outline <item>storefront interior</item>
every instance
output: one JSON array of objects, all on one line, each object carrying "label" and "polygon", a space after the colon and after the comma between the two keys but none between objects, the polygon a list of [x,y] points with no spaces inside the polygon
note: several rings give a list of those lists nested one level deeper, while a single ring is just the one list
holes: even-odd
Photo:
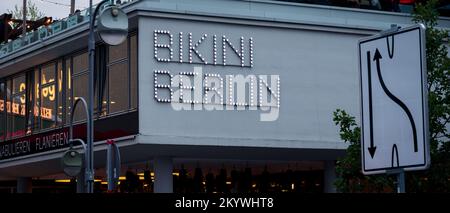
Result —
[{"label": "storefront interior", "polygon": [[[232,160],[188,159],[174,159],[173,182],[173,188],[175,193],[237,193],[270,192],[315,193],[323,192],[324,184],[324,163],[319,161],[250,161]],[[106,173],[104,168],[99,168],[95,170],[95,183],[94,190],[98,193],[153,193],[154,176],[153,161],[150,160],[145,162],[131,163],[122,166],[117,189],[113,191],[108,191],[107,186]],[[37,177],[32,179],[32,193],[75,193],[77,186],[76,178],[69,177],[64,174],[57,174],[47,176]],[[0,181],[0,192],[5,193],[12,193],[16,192],[17,183],[13,180]]]}]

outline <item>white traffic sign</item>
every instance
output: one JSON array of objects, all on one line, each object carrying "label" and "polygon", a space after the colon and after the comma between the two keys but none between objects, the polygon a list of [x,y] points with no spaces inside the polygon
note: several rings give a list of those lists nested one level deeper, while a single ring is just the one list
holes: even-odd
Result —
[{"label": "white traffic sign", "polygon": [[421,23],[408,28],[391,30],[359,41],[359,50],[361,98],[361,117],[362,129],[361,133],[362,155],[362,169],[364,174],[373,174],[384,173],[390,170],[402,169],[406,171],[427,169],[430,164],[428,134],[427,87],[425,44],[425,28]]}]

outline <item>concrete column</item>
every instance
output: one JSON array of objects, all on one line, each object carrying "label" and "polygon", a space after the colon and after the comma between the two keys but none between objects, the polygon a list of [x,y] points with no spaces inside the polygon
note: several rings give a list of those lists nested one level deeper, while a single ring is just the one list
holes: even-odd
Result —
[{"label": "concrete column", "polygon": [[18,177],[17,182],[17,193],[31,193],[32,191],[32,178],[30,177]]},{"label": "concrete column", "polygon": [[86,187],[85,182],[85,169],[82,169],[80,173],[77,177],[77,187],[76,192],[79,193],[85,193],[86,191],[85,192]]},{"label": "concrete column", "polygon": [[335,162],[336,161],[333,160],[329,161],[325,161],[324,164],[324,192],[327,193],[336,193],[336,186],[335,188],[334,182],[336,181]]},{"label": "concrete column", "polygon": [[171,157],[155,157],[154,160],[154,172],[155,176],[154,185],[154,192],[157,193],[173,193],[173,179],[172,175],[173,169],[173,161]]}]

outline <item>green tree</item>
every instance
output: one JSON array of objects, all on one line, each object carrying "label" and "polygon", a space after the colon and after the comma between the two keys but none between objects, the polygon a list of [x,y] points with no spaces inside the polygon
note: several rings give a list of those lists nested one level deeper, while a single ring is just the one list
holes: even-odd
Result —
[{"label": "green tree", "polygon": [[[27,20],[31,20],[33,21],[41,18],[44,17],[44,13],[41,12],[34,3],[30,0],[28,0],[27,3],[27,12],[26,16]],[[7,10],[8,13],[12,14],[14,19],[22,19],[23,17],[23,5],[17,5],[16,3],[13,10]]]},{"label": "green tree", "polygon": [[[450,192],[450,136],[448,130],[450,119],[450,60],[447,55],[448,51],[444,43],[447,39],[448,35],[447,31],[435,28],[437,25],[438,13],[436,9],[438,4],[438,0],[431,0],[423,4],[416,5],[413,15],[413,21],[417,23],[422,23],[427,27],[426,34],[426,51],[428,82],[429,130],[431,161],[431,166],[429,170],[414,172],[408,172],[406,176],[406,190],[412,192]],[[340,128],[340,136],[342,140],[349,143],[346,156],[338,160],[336,168],[336,172],[338,176],[336,183],[337,189],[342,192],[371,192],[388,191],[392,190],[394,181],[393,177],[382,175],[363,176],[361,172],[361,160],[360,129],[355,122],[355,118],[347,113],[343,110],[338,109],[333,114],[333,120]]]},{"label": "green tree", "polygon": [[336,167],[337,179],[335,183],[338,191],[347,193],[352,192],[388,192],[393,190],[393,178],[386,175],[380,175],[364,176],[361,171],[361,152],[360,129],[355,122],[355,118],[343,110],[337,109],[333,114],[333,120],[340,129],[340,138],[349,144],[345,157],[338,159]]},{"label": "green tree", "polygon": [[450,123],[450,58],[448,58],[448,50],[444,43],[448,41],[448,31],[436,28],[439,14],[436,9],[438,5],[438,0],[431,0],[424,4],[417,5],[413,16],[413,21],[417,23],[422,23],[427,27],[426,36],[426,52],[428,75],[428,93],[429,117],[431,164],[430,169],[425,171],[410,173],[408,174],[407,186],[412,190],[422,192],[450,192],[450,134],[448,130]]}]

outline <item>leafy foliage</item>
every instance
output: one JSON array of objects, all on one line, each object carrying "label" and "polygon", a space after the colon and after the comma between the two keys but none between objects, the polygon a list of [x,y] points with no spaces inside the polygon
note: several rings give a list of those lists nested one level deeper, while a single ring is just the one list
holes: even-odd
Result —
[{"label": "leafy foliage", "polygon": [[424,4],[417,5],[413,16],[413,21],[417,23],[422,23],[427,27],[426,36],[426,50],[428,82],[428,93],[429,117],[431,164],[430,170],[408,174],[407,186],[412,190],[422,192],[450,192],[450,133],[449,133],[450,119],[450,58],[448,58],[448,50],[444,43],[448,41],[448,31],[435,28],[437,25],[438,13],[435,8],[439,5],[437,0],[431,0]]},{"label": "leafy foliage", "polygon": [[355,118],[343,110],[338,109],[332,114],[334,115],[333,120],[340,128],[340,138],[349,144],[347,151],[346,156],[337,161],[336,172],[338,177],[335,183],[338,191],[347,193],[352,192],[388,192],[393,190],[393,178],[386,175],[380,175],[364,176],[361,171],[361,152],[360,129],[355,122]]},{"label": "leafy foliage", "polygon": [[[45,16],[44,15],[31,0],[28,0],[27,3],[27,12],[26,16],[27,20],[31,20],[33,21],[41,18]],[[22,5],[17,5],[16,3],[13,10],[9,10],[8,8],[7,12],[12,14],[14,19],[22,19],[23,17],[23,10]]]}]

